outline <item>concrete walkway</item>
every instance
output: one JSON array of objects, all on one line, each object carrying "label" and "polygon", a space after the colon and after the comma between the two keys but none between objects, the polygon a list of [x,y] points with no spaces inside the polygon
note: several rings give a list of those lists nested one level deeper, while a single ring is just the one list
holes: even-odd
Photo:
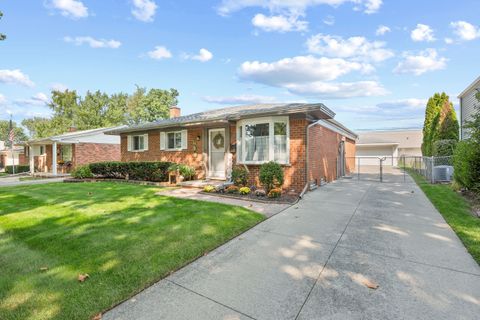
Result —
[{"label": "concrete walkway", "polygon": [[298,205],[289,208],[154,285],[105,314],[103,319],[360,319],[478,319],[480,312],[480,268],[468,253],[455,234],[417,186],[408,176],[405,182],[380,183],[371,181],[343,180],[328,185],[308,194]]},{"label": "concrete walkway", "polygon": [[47,184],[46,183],[60,182],[64,180],[64,178],[56,178],[40,179],[20,181],[20,176],[15,176],[17,177],[10,177],[0,178],[0,188],[3,187],[10,187],[22,185]]},{"label": "concrete walkway", "polygon": [[262,214],[267,217],[270,217],[284,210],[293,204],[268,203],[258,202],[240,199],[234,199],[234,198],[218,196],[214,194],[209,194],[201,193],[202,189],[194,188],[168,188],[156,193],[159,195],[172,196],[172,197],[192,199],[197,200],[220,203],[232,205],[239,206],[255,211]]}]

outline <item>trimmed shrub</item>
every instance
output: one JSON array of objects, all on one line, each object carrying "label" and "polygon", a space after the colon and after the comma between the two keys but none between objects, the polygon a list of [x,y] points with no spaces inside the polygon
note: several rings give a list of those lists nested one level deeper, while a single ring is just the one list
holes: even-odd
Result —
[{"label": "trimmed shrub", "polygon": [[[13,166],[11,165],[7,165],[9,166],[5,166],[5,172],[9,174],[13,174],[13,171],[15,171],[15,174],[20,173],[29,172],[30,170],[30,169],[29,165],[17,165]],[[13,170],[13,167],[15,167],[15,170]]]},{"label": "trimmed shrub", "polygon": [[204,187],[203,191],[206,192],[211,193],[216,191],[216,188],[215,187],[211,185],[208,185]]},{"label": "trimmed shrub", "polygon": [[255,195],[258,197],[265,197],[266,195],[266,194],[265,190],[261,189],[259,189],[255,191]]},{"label": "trimmed shrub", "polygon": [[93,178],[94,176],[89,166],[87,165],[83,165],[85,166],[80,166],[72,170],[71,175],[73,178],[78,179],[84,179]]},{"label": "trimmed shrub", "polygon": [[468,141],[462,141],[457,144],[453,157],[454,173],[454,179],[460,186],[476,192],[480,192],[480,145],[476,142]]},{"label": "trimmed shrub", "polygon": [[282,186],[284,181],[284,175],[283,170],[280,164],[271,161],[260,166],[259,179],[261,183],[265,189],[268,194],[271,189]]},{"label": "trimmed shrub", "polygon": [[111,162],[105,162],[93,163],[89,165],[91,171],[95,176],[99,176],[104,178],[123,179],[149,181],[164,182],[168,180],[168,169],[172,164],[169,162],[118,162],[115,161]]},{"label": "trimmed shrub", "polygon": [[243,186],[247,185],[248,179],[248,174],[247,170],[243,167],[239,166],[237,166],[232,169],[231,178],[233,183],[237,186]]},{"label": "trimmed shrub", "polygon": [[178,168],[180,175],[181,175],[186,179],[184,180],[189,180],[193,178],[195,176],[195,172],[196,173],[194,168],[187,165],[179,165],[179,170]]},{"label": "trimmed shrub", "polygon": [[226,190],[227,193],[237,193],[239,192],[239,188],[237,186],[233,185],[226,188]]},{"label": "trimmed shrub", "polygon": [[447,139],[445,140],[439,140],[434,142],[433,145],[433,156],[452,156],[455,150],[455,148],[457,144],[457,140],[451,139]]},{"label": "trimmed shrub", "polygon": [[239,189],[239,193],[243,195],[248,195],[251,191],[249,187],[242,187]]},{"label": "trimmed shrub", "polygon": [[273,190],[272,188],[268,194],[268,197],[271,198],[277,198],[281,196],[282,190],[279,188],[274,188]]}]

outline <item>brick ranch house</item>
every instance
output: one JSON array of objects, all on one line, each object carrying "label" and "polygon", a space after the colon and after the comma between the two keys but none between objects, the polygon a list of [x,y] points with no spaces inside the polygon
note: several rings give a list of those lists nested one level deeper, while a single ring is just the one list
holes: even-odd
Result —
[{"label": "brick ranch house", "polygon": [[23,165],[28,165],[28,159],[25,155],[24,151],[24,147],[21,145],[14,145],[13,151],[9,145],[8,147],[4,141],[0,141],[0,170],[4,169],[6,165],[9,166],[16,165],[14,166]]},{"label": "brick ranch house", "polygon": [[30,168],[30,173],[48,173],[53,175],[69,173],[74,168],[78,166],[94,162],[107,161],[120,161],[120,138],[115,136],[106,135],[105,131],[114,129],[116,128],[103,128],[81,131],[71,128],[69,133],[38,139],[28,141],[26,145],[26,153],[29,160]]},{"label": "brick ranch house", "polygon": [[260,104],[219,109],[184,116],[180,116],[180,108],[174,106],[170,110],[170,119],[109,130],[106,134],[121,135],[121,161],[168,161],[185,164],[194,167],[198,179],[212,179],[229,180],[233,165],[243,165],[249,172],[249,184],[259,185],[258,177],[260,164],[270,161],[278,162],[283,166],[285,178],[284,189],[290,192],[301,193],[310,184],[318,184],[322,181],[331,181],[352,171],[355,164],[353,160],[355,155],[355,142],[357,135],[333,119],[335,114],[323,104]]}]

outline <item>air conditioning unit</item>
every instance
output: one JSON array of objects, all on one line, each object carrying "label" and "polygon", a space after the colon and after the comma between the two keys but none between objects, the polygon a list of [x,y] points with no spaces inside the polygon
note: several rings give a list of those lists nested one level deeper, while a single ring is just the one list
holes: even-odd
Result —
[{"label": "air conditioning unit", "polygon": [[453,166],[443,165],[439,165],[441,166],[435,166],[433,169],[434,178],[435,182],[448,182],[452,181],[453,174],[454,170]]}]

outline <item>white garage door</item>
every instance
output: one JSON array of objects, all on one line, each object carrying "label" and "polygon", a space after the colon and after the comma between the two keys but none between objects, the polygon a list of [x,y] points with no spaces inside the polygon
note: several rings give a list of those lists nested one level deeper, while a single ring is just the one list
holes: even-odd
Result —
[{"label": "white garage door", "polygon": [[383,165],[388,166],[393,166],[397,165],[397,160],[394,154],[394,148],[390,146],[363,147],[357,146],[356,151],[357,162],[360,157],[360,165],[370,165],[379,166],[379,159],[384,157],[387,159],[383,163]]}]

